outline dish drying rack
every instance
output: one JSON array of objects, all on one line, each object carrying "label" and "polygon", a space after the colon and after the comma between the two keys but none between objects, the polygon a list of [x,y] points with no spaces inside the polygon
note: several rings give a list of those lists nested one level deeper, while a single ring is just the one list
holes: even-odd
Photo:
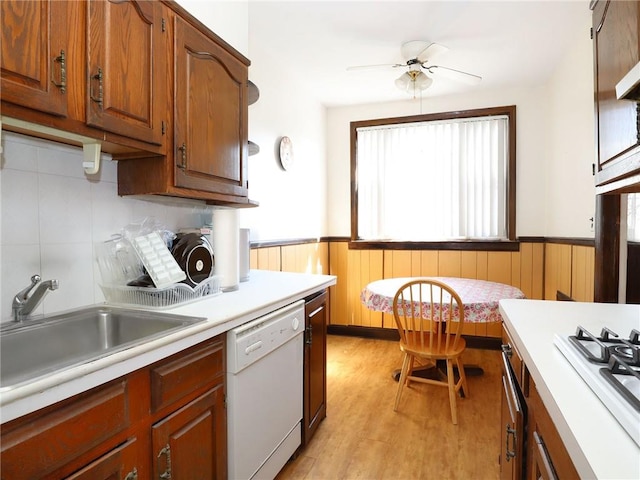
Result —
[{"label": "dish drying rack", "polygon": [[[159,309],[170,308],[196,301],[204,297],[216,295],[221,293],[219,276],[213,275],[193,287],[184,283],[173,283],[160,288],[152,287],[130,286],[126,284],[146,273],[142,265],[147,266],[147,258],[142,259],[139,244],[134,245],[120,236],[97,246],[96,256],[102,279],[100,287],[108,304],[127,306],[142,306],[153,309]],[[161,252],[160,256],[172,255],[164,245],[165,252]],[[175,279],[184,278],[184,272],[178,268],[183,276],[174,276]],[[147,274],[157,273],[147,269]]]}]

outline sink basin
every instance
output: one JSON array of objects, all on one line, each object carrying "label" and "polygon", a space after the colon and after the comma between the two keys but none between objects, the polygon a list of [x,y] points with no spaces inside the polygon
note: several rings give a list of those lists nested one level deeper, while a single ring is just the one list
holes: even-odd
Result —
[{"label": "sink basin", "polygon": [[5,390],[11,387],[47,374],[92,361],[166,335],[206,319],[201,318],[104,306],[94,306],[25,322],[21,324],[11,324],[4,326],[0,333],[0,390]]}]

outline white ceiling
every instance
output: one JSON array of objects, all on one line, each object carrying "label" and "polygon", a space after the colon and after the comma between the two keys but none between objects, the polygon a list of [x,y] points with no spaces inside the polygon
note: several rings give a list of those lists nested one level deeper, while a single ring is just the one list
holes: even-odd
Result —
[{"label": "white ceiling", "polygon": [[484,78],[479,85],[473,86],[438,77],[423,96],[427,97],[471,92],[475,89],[492,89],[543,85],[561,60],[567,48],[580,38],[588,38],[589,0],[503,1],[311,1],[304,0],[282,1],[248,0],[250,49],[268,53],[272,60],[272,72],[302,80],[323,104],[333,106],[401,100],[412,97],[394,87],[394,81],[406,69],[389,67],[380,69],[346,70],[349,66],[404,63],[400,53],[401,44],[412,39],[444,44],[449,50],[435,58],[432,63],[476,74]]}]

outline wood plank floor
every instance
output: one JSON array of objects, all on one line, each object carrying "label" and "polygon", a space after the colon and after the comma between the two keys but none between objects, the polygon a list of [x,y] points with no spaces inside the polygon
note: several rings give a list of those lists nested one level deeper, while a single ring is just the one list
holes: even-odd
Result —
[{"label": "wood plank floor", "polygon": [[434,480],[457,479],[499,479],[500,427],[500,398],[501,388],[500,355],[498,351],[468,349],[462,357],[466,364],[478,364],[486,371],[482,377],[468,377],[469,398],[458,398],[458,426],[451,424],[447,388],[414,383],[405,390],[397,413],[392,412],[397,386],[390,373],[401,365],[401,355],[397,342],[329,335],[327,347],[327,417],[321,424],[310,444],[279,473],[277,480],[302,479],[429,479]]}]

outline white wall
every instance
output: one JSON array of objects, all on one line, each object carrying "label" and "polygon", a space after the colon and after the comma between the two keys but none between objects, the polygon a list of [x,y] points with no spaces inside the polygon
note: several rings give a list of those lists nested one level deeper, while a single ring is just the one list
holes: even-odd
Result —
[{"label": "white wall", "polygon": [[[280,65],[277,52],[265,51],[258,42],[251,39],[249,47],[252,64],[249,70],[249,77],[260,89],[260,99],[249,107],[249,139],[260,146],[260,153],[249,157],[249,185],[250,197],[261,204],[258,208],[240,210],[240,226],[251,228],[251,241],[317,237],[326,234],[326,201],[327,197],[325,140],[326,110],[307,89],[300,75],[293,75],[291,71],[296,65]],[[281,168],[277,158],[278,143],[282,136],[289,136],[293,142],[294,160],[293,167],[286,171]],[[251,26],[251,11],[248,25]]]},{"label": "white wall", "polygon": [[548,86],[550,104],[549,115],[549,133],[548,158],[546,174],[545,235],[551,237],[577,237],[590,238],[594,237],[590,219],[595,216],[595,183],[592,174],[592,165],[595,160],[595,136],[593,68],[592,42],[589,36],[589,28],[591,24],[590,11],[585,9],[584,27],[575,39],[573,48],[568,51]]},{"label": "white wall", "polygon": [[248,16],[248,0],[227,0],[223,1],[201,0],[177,0],[178,5],[179,4],[205,25],[242,54],[248,56],[249,49]]},{"label": "white wall", "polygon": [[350,236],[350,146],[349,125],[351,121],[510,105],[516,105],[517,125],[516,236],[548,236],[593,238],[589,220],[594,214],[595,194],[590,164],[593,160],[594,143],[593,128],[593,92],[591,44],[588,33],[591,20],[589,10],[585,8],[583,36],[575,39],[575,44],[548,84],[540,87],[492,91],[480,91],[471,94],[413,100],[328,109],[327,115],[328,209],[330,213],[327,236]]}]

